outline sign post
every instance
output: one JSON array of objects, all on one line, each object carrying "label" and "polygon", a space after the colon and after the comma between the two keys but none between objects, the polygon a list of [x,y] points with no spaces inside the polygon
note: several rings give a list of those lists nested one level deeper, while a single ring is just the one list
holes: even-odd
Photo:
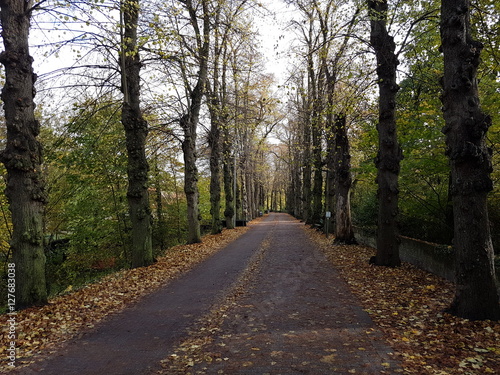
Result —
[{"label": "sign post", "polygon": [[327,239],[329,235],[329,224],[330,220],[329,220],[331,217],[331,213],[330,211],[326,211],[325,216],[326,224],[325,222],[326,226],[326,235]]}]

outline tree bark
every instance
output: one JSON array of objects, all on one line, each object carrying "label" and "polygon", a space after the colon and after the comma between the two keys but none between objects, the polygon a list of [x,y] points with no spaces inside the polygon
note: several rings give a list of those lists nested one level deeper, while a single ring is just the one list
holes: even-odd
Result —
[{"label": "tree bark", "polygon": [[441,38],[444,57],[444,71],[442,103],[445,121],[443,132],[446,136],[447,152],[451,168],[451,189],[454,217],[454,246],[456,253],[456,279],[457,287],[454,300],[450,308],[450,312],[463,318],[500,320],[499,292],[495,282],[495,272],[493,260],[493,251],[487,209],[487,194],[494,187],[489,175],[492,171],[491,152],[485,141],[487,131],[491,124],[491,117],[482,112],[479,101],[477,71],[483,46],[480,42],[473,40],[470,34],[470,0],[442,0],[441,9]]},{"label": "tree bark", "polygon": [[166,249],[167,229],[167,223],[166,223],[163,205],[162,188],[162,180],[159,169],[158,164],[157,155],[156,160],[154,166],[154,182],[155,190],[156,212],[156,222],[153,228],[153,232],[154,246],[158,246],[162,250]]},{"label": "tree bark", "polygon": [[[311,200],[312,196],[312,180],[311,182],[312,171],[311,154],[312,124],[311,120],[313,111],[312,109],[313,103],[313,88],[315,84],[314,75],[314,69],[311,50],[308,56],[308,70],[307,96],[303,104],[303,111],[304,115],[303,120],[303,139],[304,141],[303,146],[304,148],[303,155],[303,216],[306,224],[312,224],[312,204]],[[308,46],[309,50],[313,49],[312,46]]]},{"label": "tree bark", "polygon": [[[221,165],[222,161],[221,128],[225,119],[225,94],[224,89],[226,85],[225,81],[226,77],[226,63],[225,59],[227,52],[226,39],[228,30],[226,30],[220,42],[220,31],[215,33],[214,46],[214,57],[213,67],[212,88],[207,82],[207,91],[209,95],[208,105],[210,115],[211,125],[208,137],[208,141],[210,149],[210,170],[211,174],[210,181],[210,211],[212,220],[211,227],[211,234],[219,234],[222,230],[220,213],[221,209]],[[220,7],[216,12],[214,23],[214,28],[220,28]],[[219,73],[222,69],[222,83],[221,85]],[[221,56],[223,60],[222,67],[220,65]]]},{"label": "tree bark", "polygon": [[149,168],[145,150],[146,139],[148,134],[148,125],[142,114],[140,107],[140,71],[141,65],[137,43],[137,28],[139,13],[139,0],[129,0],[122,2],[123,22],[123,35],[121,59],[122,88],[124,97],[121,120],[125,130],[128,161],[128,188],[127,195],[131,224],[131,239],[132,267],[146,266],[153,263],[152,244],[152,221],[148,190],[148,176]]},{"label": "tree bark", "polygon": [[187,200],[188,244],[201,242],[199,202],[197,158],[196,144],[197,136],[197,128],[202,101],[205,91],[205,87],[208,71],[210,16],[206,0],[201,2],[203,13],[203,31],[199,30],[197,14],[191,0],[186,0],[186,5],[191,19],[191,23],[196,33],[198,48],[198,55],[199,67],[196,85],[190,92],[190,98],[187,113],[180,118],[180,125],[184,133],[184,138],[182,143],[182,147],[185,167],[184,182],[184,190]]},{"label": "tree bark", "polygon": [[323,173],[322,146],[323,108],[323,99],[320,94],[320,88],[324,86],[323,66],[319,68],[318,79],[315,79],[315,73],[311,61],[309,67],[310,71],[311,97],[312,102],[311,125],[312,147],[313,172],[312,205],[312,210],[310,220],[310,224],[315,225],[321,222],[323,206]]},{"label": "tree bark", "polygon": [[352,182],[350,163],[350,150],[345,115],[337,115],[335,121],[335,141],[334,164],[336,200],[335,217],[335,243],[341,243],[352,244],[356,243],[351,218],[350,197]]},{"label": "tree bark", "polygon": [[327,154],[326,161],[327,172],[326,179],[326,184],[325,211],[332,213],[329,219],[325,217],[325,231],[328,224],[328,232],[330,233],[334,232],[335,224],[335,167],[336,169],[335,160],[335,133],[334,124],[327,118],[326,125],[326,134],[327,132],[326,141]]},{"label": "tree bark", "polygon": [[227,125],[223,127],[223,141],[222,145],[223,161],[223,180],[224,184],[225,206],[224,214],[226,223],[226,228],[230,229],[234,229],[235,202],[234,199],[234,178],[233,174],[234,170],[234,158],[231,153],[231,145],[229,129]]},{"label": "tree bark", "polygon": [[196,147],[198,117],[193,118],[192,113],[184,115],[179,121],[184,133],[184,138],[182,142],[182,146],[184,161],[184,190],[187,202],[187,211],[188,233],[187,244],[202,242],[201,241],[200,219],[199,206],[198,175]]},{"label": "tree bark", "polygon": [[38,139],[40,125],[34,114],[35,105],[33,100],[35,95],[34,85],[36,78],[32,66],[33,59],[29,54],[29,46],[28,42],[32,3],[24,1],[0,0],[2,35],[5,49],[0,55],[0,62],[5,66],[5,83],[1,95],[4,106],[7,135],[6,147],[0,154],[0,159],[7,169],[7,185],[6,192],[12,217],[13,230],[10,244],[15,268],[15,305],[17,309],[47,303],[47,295],[45,277],[45,256],[43,246],[43,214],[46,201],[45,183],[43,179],[41,167],[42,161],[42,147]]},{"label": "tree bark", "polygon": [[220,233],[222,228],[220,218],[221,196],[221,162],[220,117],[216,112],[220,109],[217,104],[213,103],[211,104],[215,107],[210,110],[211,114],[211,127],[209,135],[209,145],[211,150],[210,157],[210,169],[211,173],[210,182],[210,206],[211,204],[210,212],[212,217],[211,232],[213,234]]},{"label": "tree bark", "polygon": [[395,112],[396,100],[396,94],[399,88],[396,82],[396,71],[398,63],[395,53],[395,43],[393,38],[389,35],[386,27],[388,6],[387,0],[367,0],[371,22],[371,31],[370,40],[376,54],[379,92],[379,121],[377,127],[379,138],[379,151],[376,159],[378,192],[378,220],[377,249],[375,265],[398,267],[401,263],[399,255],[399,241],[397,224],[399,191],[398,182],[402,152],[399,146],[397,137]]}]

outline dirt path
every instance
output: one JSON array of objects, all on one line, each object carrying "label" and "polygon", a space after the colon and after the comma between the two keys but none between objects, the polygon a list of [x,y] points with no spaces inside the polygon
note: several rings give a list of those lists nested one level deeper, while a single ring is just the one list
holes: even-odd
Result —
[{"label": "dirt path", "polygon": [[234,284],[249,266],[253,268],[244,281],[245,290],[231,304],[217,334],[203,349],[206,353],[204,361],[190,365],[184,373],[266,374],[393,373],[398,365],[390,359],[391,349],[385,345],[380,335],[366,313],[362,311],[345,284],[305,235],[300,223],[285,214],[272,214],[224,249],[176,281],[144,298],[137,304],[110,318],[94,331],[74,340],[55,356],[23,370],[23,374],[143,374],[160,371],[173,374],[159,362],[168,357],[186,337],[188,329],[215,305],[224,306],[224,296],[234,292]]}]

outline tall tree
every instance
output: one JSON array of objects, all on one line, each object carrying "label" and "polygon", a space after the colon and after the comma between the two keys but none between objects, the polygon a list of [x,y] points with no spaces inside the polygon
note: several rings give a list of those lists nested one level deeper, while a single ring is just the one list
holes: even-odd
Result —
[{"label": "tall tree", "polygon": [[487,209],[487,193],[493,189],[490,174],[492,170],[491,151],[486,145],[485,139],[487,131],[491,124],[491,118],[481,110],[478,93],[477,71],[483,45],[471,37],[470,19],[471,5],[469,0],[441,0],[441,38],[444,61],[443,93],[442,97],[445,126],[443,130],[446,136],[447,152],[451,168],[451,189],[454,217],[454,246],[456,253],[456,279],[457,287],[455,297],[450,309],[452,313],[465,318],[499,320],[500,316],[499,294],[495,281],[495,272],[493,260],[493,251]]},{"label": "tall tree", "polygon": [[123,15],[123,29],[122,48],[120,56],[121,64],[122,90],[124,95],[122,113],[122,123],[125,130],[128,159],[128,187],[127,196],[132,229],[131,243],[132,249],[132,267],[146,266],[153,263],[152,244],[152,221],[148,190],[148,174],[149,168],[146,156],[145,147],[148,130],[147,121],[143,118],[140,106],[140,72],[141,64],[137,42],[137,29],[140,5],[138,0],[124,0],[121,4],[121,11]]},{"label": "tall tree", "polygon": [[[334,221],[335,225],[335,241],[342,243],[356,243],[352,224],[350,200],[352,182],[350,161],[351,157],[347,126],[347,112],[352,110],[346,102],[350,103],[348,99],[339,100],[341,96],[349,97],[348,89],[344,89],[342,93],[337,93],[337,83],[343,76],[342,66],[346,57],[352,32],[361,9],[357,8],[352,16],[342,41],[330,58],[324,65],[326,106],[325,116],[327,139],[327,163],[328,169],[326,189],[327,211],[331,211],[335,208],[335,220],[325,218],[325,220]],[[345,29],[344,24],[336,31],[328,32],[327,19],[320,16],[320,20],[323,37],[323,44],[327,46],[329,40],[339,37],[340,31]]]},{"label": "tall tree", "polygon": [[45,185],[42,175],[42,147],[38,139],[40,125],[35,116],[35,105],[33,100],[35,95],[34,85],[36,78],[32,66],[33,59],[29,53],[29,32],[33,1],[3,0],[0,3],[0,16],[3,41],[5,49],[0,55],[0,62],[5,66],[5,83],[1,96],[4,106],[7,131],[7,140],[5,149],[0,153],[0,158],[7,171],[7,184],[6,193],[9,202],[13,226],[11,246],[15,267],[16,295],[16,308],[24,308],[33,305],[46,303],[47,297],[45,278],[45,257],[43,247],[43,212],[46,201]]},{"label": "tall tree", "polygon": [[352,183],[351,168],[350,161],[351,159],[346,120],[346,115],[337,115],[335,119],[335,148],[333,157],[334,171],[334,179],[336,196],[335,203],[335,241],[339,243],[347,243],[349,244],[356,243],[352,224],[350,199]]},{"label": "tall tree", "polygon": [[229,116],[227,87],[228,83],[228,65],[230,45],[230,39],[234,34],[233,30],[237,25],[239,16],[245,9],[246,0],[238,2],[219,2],[216,8],[213,25],[214,31],[211,78],[207,83],[208,101],[208,107],[210,115],[211,125],[208,137],[208,141],[210,148],[210,169],[211,173],[210,188],[210,195],[212,222],[212,233],[217,233],[221,231],[220,215],[221,203],[221,163],[223,167],[226,199],[226,227],[231,228],[233,224],[233,198],[232,170],[228,164],[232,164],[229,131]]},{"label": "tall tree", "polygon": [[[220,63],[221,53],[226,51],[225,40],[227,33],[223,33],[224,37],[220,40],[220,32],[216,32],[214,40],[214,54],[212,81],[211,84],[207,79],[208,105],[210,115],[211,125],[208,137],[208,142],[210,149],[210,211],[212,219],[211,230],[212,234],[220,233],[222,228],[220,220],[221,198],[221,161],[222,155],[221,132],[221,128],[225,119],[224,102],[225,96],[223,90],[220,88],[221,84],[219,76],[221,68]],[[220,7],[218,7],[215,16],[214,27],[219,28],[221,11]],[[225,61],[223,61],[222,72],[223,79],[225,78],[226,66]],[[225,82],[221,85],[225,88]],[[223,56],[227,55],[224,52]]]},{"label": "tall tree", "polygon": [[371,26],[370,41],[375,51],[377,63],[377,71],[379,91],[379,118],[377,126],[379,137],[379,150],[376,158],[378,193],[378,220],[377,249],[375,264],[383,266],[399,266],[401,262],[399,255],[399,240],[397,226],[399,186],[398,179],[402,157],[402,152],[397,139],[395,110],[396,102],[396,94],[399,89],[396,79],[396,72],[398,61],[395,52],[395,45],[394,38],[389,35],[387,27],[388,9],[388,0],[367,0]]},{"label": "tall tree", "polygon": [[182,142],[182,147],[185,165],[184,188],[187,200],[188,234],[187,243],[196,243],[201,242],[199,200],[197,157],[196,147],[197,133],[197,128],[202,104],[202,100],[205,94],[205,88],[208,72],[208,62],[210,42],[210,11],[208,5],[208,0],[201,0],[202,14],[202,28],[200,28],[197,11],[191,0],[181,1],[187,9],[191,25],[195,33],[198,65],[198,73],[194,87],[189,89],[189,101],[187,111],[180,119],[180,124],[184,134],[184,138]]}]

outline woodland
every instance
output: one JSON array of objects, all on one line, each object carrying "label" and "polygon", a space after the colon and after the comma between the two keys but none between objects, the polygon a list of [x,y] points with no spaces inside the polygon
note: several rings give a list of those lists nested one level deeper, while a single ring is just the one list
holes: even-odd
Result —
[{"label": "woodland", "polygon": [[[398,236],[402,235],[440,244],[443,252],[453,252],[457,262],[456,293],[449,312],[464,318],[500,320],[500,304],[495,269],[500,263],[493,250],[500,249],[500,53],[500,2],[492,0],[407,1],[403,0],[288,0],[279,2],[282,16],[270,2],[253,0],[130,0],[36,1],[0,0],[3,51],[0,56],[4,116],[0,128],[0,252],[2,256],[2,295],[8,295],[9,265],[15,264],[15,310],[46,303],[49,297],[62,294],[117,270],[151,265],[173,245],[201,243],[203,235],[232,229],[269,211],[285,211],[318,229],[330,231],[338,244],[354,244],[354,226],[372,228],[377,234],[377,254],[369,261],[381,267],[399,267]],[[263,35],[262,20],[286,18],[279,35]],[[264,38],[275,38],[276,48],[272,56],[264,56],[260,47]],[[280,80],[266,69],[274,60],[287,62]]]}]

